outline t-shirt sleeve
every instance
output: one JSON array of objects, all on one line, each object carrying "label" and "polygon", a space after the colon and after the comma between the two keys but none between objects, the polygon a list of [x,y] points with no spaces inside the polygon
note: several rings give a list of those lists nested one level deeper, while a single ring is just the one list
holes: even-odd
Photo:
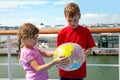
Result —
[{"label": "t-shirt sleeve", "polygon": [[88,43],[87,48],[91,48],[96,46],[95,42],[92,36],[92,34],[89,30],[88,37]]},{"label": "t-shirt sleeve", "polygon": [[63,43],[63,37],[62,32],[59,32],[57,38],[56,47],[57,47]]},{"label": "t-shirt sleeve", "polygon": [[32,52],[28,52],[28,54],[26,56],[26,62],[30,62],[33,58],[34,60],[34,54]]},{"label": "t-shirt sleeve", "polygon": [[20,58],[20,62],[23,64],[25,64],[29,62],[33,59],[34,59],[34,55],[32,51],[29,51],[23,50],[20,56],[22,56]]}]

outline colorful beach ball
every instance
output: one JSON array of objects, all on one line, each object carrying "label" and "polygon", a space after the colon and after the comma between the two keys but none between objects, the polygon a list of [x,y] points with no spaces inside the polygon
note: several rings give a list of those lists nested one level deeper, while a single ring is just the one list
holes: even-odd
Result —
[{"label": "colorful beach ball", "polygon": [[70,71],[75,70],[79,68],[80,68],[84,61],[84,57],[83,50],[81,46],[75,43],[65,43],[57,47],[57,50],[56,48],[55,53],[53,57],[55,59],[58,57],[63,56],[68,57],[68,63],[66,64],[57,64],[58,67],[66,71]]}]

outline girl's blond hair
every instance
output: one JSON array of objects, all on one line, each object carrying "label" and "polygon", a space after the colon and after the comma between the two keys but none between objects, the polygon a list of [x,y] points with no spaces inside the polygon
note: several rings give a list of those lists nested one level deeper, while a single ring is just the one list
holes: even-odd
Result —
[{"label": "girl's blond hair", "polygon": [[21,48],[21,47],[22,41],[21,43],[22,38],[29,37],[34,37],[34,35],[39,33],[39,29],[34,25],[30,23],[25,23],[21,25],[18,30],[18,35],[17,33],[18,37],[18,52],[20,52]]}]

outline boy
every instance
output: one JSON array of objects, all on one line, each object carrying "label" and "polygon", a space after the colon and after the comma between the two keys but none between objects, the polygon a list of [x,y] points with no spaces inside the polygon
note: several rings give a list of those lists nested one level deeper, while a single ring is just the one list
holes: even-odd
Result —
[{"label": "boy", "polygon": [[79,26],[79,21],[81,17],[81,15],[79,7],[76,3],[69,3],[65,6],[64,10],[64,14],[68,25],[64,28],[58,33],[57,42],[57,47],[62,44],[67,42],[71,42],[76,43],[80,45],[81,45],[84,50],[85,61],[84,62],[80,68],[76,70],[72,71],[65,71],[61,69],[57,69],[59,70],[60,80],[83,80],[86,76],[86,59],[87,55],[89,55],[91,51],[91,48],[94,47],[95,47],[95,43],[92,37],[91,32],[87,28],[80,25]]}]

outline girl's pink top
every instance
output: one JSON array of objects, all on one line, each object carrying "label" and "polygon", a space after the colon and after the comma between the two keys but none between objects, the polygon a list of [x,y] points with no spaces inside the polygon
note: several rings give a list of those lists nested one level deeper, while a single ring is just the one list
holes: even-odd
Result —
[{"label": "girl's pink top", "polygon": [[21,49],[20,58],[20,63],[21,63],[23,67],[26,72],[26,80],[47,80],[48,78],[48,73],[49,72],[45,71],[38,72],[33,69],[30,64],[30,61],[34,59],[40,64],[38,65],[42,65],[45,64],[43,60],[42,55],[40,53],[39,49],[36,47],[34,47],[34,49],[23,48]]}]

